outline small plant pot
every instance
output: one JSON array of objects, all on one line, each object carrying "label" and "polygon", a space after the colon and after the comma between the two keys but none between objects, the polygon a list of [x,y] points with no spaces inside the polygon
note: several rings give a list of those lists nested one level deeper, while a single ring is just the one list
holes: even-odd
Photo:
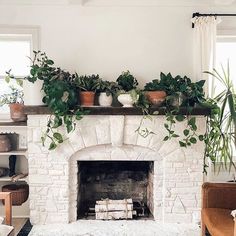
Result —
[{"label": "small plant pot", "polygon": [[171,96],[170,101],[170,105],[175,106],[173,107],[177,107],[181,106],[182,102],[183,104],[183,95],[184,94],[181,93],[177,94],[173,96]]},{"label": "small plant pot", "polygon": [[29,186],[25,184],[18,185],[14,184],[9,184],[11,185],[6,185],[2,187],[2,191],[5,192],[11,192],[12,194],[12,205],[15,206],[19,206],[23,204],[23,203],[27,201],[29,194]]},{"label": "small plant pot", "polygon": [[118,99],[118,100],[123,106],[124,107],[133,107],[134,102],[131,95],[129,94],[120,94],[117,99]]},{"label": "small plant pot", "polygon": [[95,92],[87,91],[80,91],[80,95],[79,93],[80,98],[80,102],[82,106],[93,106],[94,104],[95,96]]},{"label": "small plant pot", "polygon": [[156,105],[160,106],[164,101],[167,95],[165,91],[147,91],[146,94],[147,99],[154,105]]},{"label": "small plant pot", "polygon": [[11,142],[8,136],[9,135],[4,134],[0,134],[0,152],[7,152],[11,151],[11,146],[12,148]]},{"label": "small plant pot", "polygon": [[24,115],[24,104],[19,103],[15,103],[13,104],[9,104],[10,110],[10,115],[12,120],[16,122],[25,121],[27,120],[27,117],[25,113]]},{"label": "small plant pot", "polygon": [[104,92],[105,93],[100,93],[99,97],[98,101],[99,99],[99,105],[102,106],[107,107],[111,106],[113,99],[112,95],[110,95],[112,94],[108,95]]}]

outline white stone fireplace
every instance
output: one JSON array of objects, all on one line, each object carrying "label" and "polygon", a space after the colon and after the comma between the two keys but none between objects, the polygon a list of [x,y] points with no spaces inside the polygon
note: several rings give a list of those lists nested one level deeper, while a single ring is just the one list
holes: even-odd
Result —
[{"label": "white stone fireplace", "polygon": [[[105,116],[93,115],[87,116],[78,122],[76,130],[70,134],[68,140],[54,151],[48,151],[46,147],[42,147],[40,137],[46,126],[48,115],[28,115],[28,146],[29,168],[30,202],[30,218],[32,224],[67,223],[77,221],[77,210],[79,186],[78,171],[78,162],[83,161],[149,161],[154,163],[152,174],[149,176],[148,197],[148,204],[155,221],[169,222],[194,223],[199,222],[200,216],[201,186],[203,182],[203,169],[204,143],[200,142],[188,148],[180,148],[177,140],[173,140],[165,142],[163,140],[166,134],[166,130],[164,129],[165,117],[160,115],[155,117],[153,121],[145,120],[144,126],[152,130],[156,134],[143,138],[135,131],[139,125],[142,116],[137,116],[103,115]],[[205,116],[197,116],[198,132],[204,134],[206,120]],[[176,126],[177,133],[182,133],[186,124],[180,121]]]}]

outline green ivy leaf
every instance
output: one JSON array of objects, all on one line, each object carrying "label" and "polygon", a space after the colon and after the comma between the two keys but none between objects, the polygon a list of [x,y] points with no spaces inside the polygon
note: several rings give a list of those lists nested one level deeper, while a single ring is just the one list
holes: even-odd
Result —
[{"label": "green ivy leaf", "polygon": [[175,118],[177,121],[182,122],[185,118],[185,116],[181,115],[176,115]]},{"label": "green ivy leaf", "polygon": [[186,147],[186,143],[185,143],[181,141],[179,141],[180,148],[181,147]]},{"label": "green ivy leaf", "polygon": [[197,139],[195,137],[191,137],[190,140],[190,141],[192,144],[196,144],[197,143]]},{"label": "green ivy leaf", "polygon": [[185,129],[183,132],[185,136],[188,136],[190,132],[188,129]]},{"label": "green ivy leaf", "polygon": [[57,132],[53,134],[53,137],[60,143],[64,142],[63,141],[63,138],[61,134]]},{"label": "green ivy leaf", "polygon": [[181,137],[179,135],[175,134],[173,134],[172,137],[176,138]]},{"label": "green ivy leaf", "polygon": [[41,139],[43,146],[45,146],[46,137],[44,136],[42,136]]},{"label": "green ivy leaf", "polygon": [[163,140],[164,141],[166,141],[170,138],[167,136],[165,136]]},{"label": "green ivy leaf", "polygon": [[198,137],[200,141],[203,141],[204,140],[204,136],[203,135],[199,135]]},{"label": "green ivy leaf", "polygon": [[51,142],[50,147],[49,145],[49,150],[55,150],[57,146],[55,142]]}]

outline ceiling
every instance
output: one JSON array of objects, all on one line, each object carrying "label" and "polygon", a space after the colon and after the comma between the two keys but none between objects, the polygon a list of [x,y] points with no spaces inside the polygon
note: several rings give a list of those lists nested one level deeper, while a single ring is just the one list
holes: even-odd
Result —
[{"label": "ceiling", "polygon": [[142,5],[171,6],[236,6],[236,0],[0,0],[0,5],[66,5],[70,4],[83,5],[107,5],[134,5],[134,6],[138,5]]}]

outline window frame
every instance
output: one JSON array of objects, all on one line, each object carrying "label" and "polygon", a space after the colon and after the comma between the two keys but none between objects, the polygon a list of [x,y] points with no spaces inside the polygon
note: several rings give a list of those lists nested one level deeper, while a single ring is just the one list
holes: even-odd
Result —
[{"label": "window frame", "polygon": [[[30,41],[30,55],[32,58],[33,54],[33,51],[37,51],[40,50],[40,33],[41,35],[40,27],[36,26],[14,26],[4,25],[0,25],[0,40],[2,39],[8,41],[15,41],[13,40],[22,41]],[[8,120],[9,118],[9,114],[7,113],[0,113],[0,120]],[[0,75],[0,80],[4,79],[4,76]],[[16,75],[17,77],[22,78],[22,77]]]}]

